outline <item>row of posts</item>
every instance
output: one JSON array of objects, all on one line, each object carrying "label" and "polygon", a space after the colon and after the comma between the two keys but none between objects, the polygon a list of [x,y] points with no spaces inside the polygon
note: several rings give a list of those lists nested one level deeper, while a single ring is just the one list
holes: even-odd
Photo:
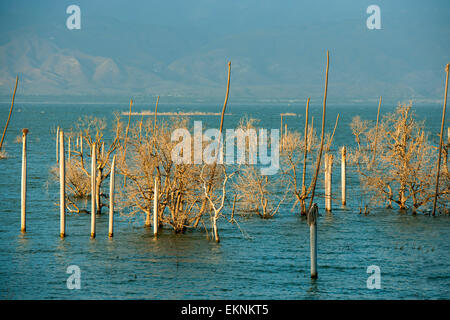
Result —
[{"label": "row of posts", "polygon": [[[324,178],[325,184],[324,182],[325,200],[325,210],[329,212],[332,211],[332,174],[333,158],[334,158],[332,154],[324,154]],[[346,152],[346,148],[344,145],[341,150],[341,202],[344,207],[346,204],[346,156],[347,158]]]},{"label": "row of posts", "polygon": [[[65,155],[64,132],[58,128],[56,138],[56,159],[59,164],[60,203],[60,237],[63,238],[66,236],[66,231],[65,176]],[[28,129],[22,129],[22,169],[21,192],[21,231],[26,233],[26,197],[27,175],[27,137]],[[96,186],[97,160],[97,152],[96,143],[92,145],[91,160],[91,238],[95,238],[96,234],[96,194],[97,190]],[[108,237],[113,238],[114,206],[115,180],[115,163],[116,157],[114,155],[111,166],[110,179],[109,220]],[[155,178],[154,201],[154,215],[153,228],[155,237],[158,232],[158,187],[157,178]],[[82,153],[83,143],[83,139],[79,139],[79,143]],[[69,149],[70,147],[70,139],[69,141]],[[70,150],[69,152],[69,160],[70,158]]]},{"label": "row of posts", "polygon": [[[60,233],[61,237],[65,237],[65,157],[64,132],[58,128],[57,133],[57,153],[57,159],[59,163],[60,193]],[[26,229],[26,192],[27,160],[26,148],[27,140],[26,140],[28,129],[23,129],[23,151],[22,164],[21,217],[21,229],[24,233]],[[97,159],[95,142],[92,147],[91,166],[91,237],[95,239],[96,231],[96,221],[95,217],[96,209],[96,169]],[[325,211],[332,211],[332,178],[333,154],[324,154],[325,176]],[[115,155],[111,164],[110,184],[109,222],[109,237],[113,236],[114,195],[115,169]],[[346,206],[346,146],[341,148],[341,187],[342,205]],[[157,178],[155,178],[153,218],[154,235],[158,232],[158,184]],[[82,139],[80,139],[80,146],[82,149]],[[145,224],[150,225],[149,218]]]}]

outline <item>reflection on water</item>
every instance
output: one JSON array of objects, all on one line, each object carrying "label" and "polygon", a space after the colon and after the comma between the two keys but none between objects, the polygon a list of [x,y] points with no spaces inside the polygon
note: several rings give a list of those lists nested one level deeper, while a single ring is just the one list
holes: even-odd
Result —
[{"label": "reflection on water", "polygon": [[[126,105],[112,108],[103,106],[70,106],[70,112],[51,106],[23,105],[23,111],[12,119],[6,142],[9,158],[0,162],[0,299],[208,299],[408,299],[450,299],[449,252],[450,218],[446,216],[431,217],[375,208],[366,216],[357,213],[360,205],[359,182],[355,177],[348,177],[348,206],[343,209],[337,201],[331,214],[321,210],[318,228],[318,263],[319,279],[311,281],[309,270],[309,229],[304,218],[291,212],[291,204],[286,204],[274,219],[262,220],[258,218],[240,219],[239,224],[247,238],[236,225],[219,223],[222,242],[218,244],[207,240],[204,230],[188,231],[184,235],[174,234],[166,228],[155,239],[150,228],[144,228],[141,216],[130,222],[119,214],[115,220],[114,238],[110,239],[107,233],[108,218],[106,214],[98,217],[96,239],[90,239],[90,215],[67,215],[67,238],[59,238],[58,186],[54,184],[45,187],[50,166],[54,164],[54,139],[50,129],[59,125],[66,129],[72,125],[72,121],[82,114],[101,114],[112,120],[114,110],[126,110]],[[27,234],[20,233],[20,148],[13,140],[23,127],[29,127],[31,136],[40,137],[29,144],[29,174]],[[270,107],[249,107],[244,110],[231,105],[229,112],[235,116],[226,117],[225,126],[230,126],[246,113],[253,117],[264,119],[261,124],[271,128],[272,123],[279,123],[279,112],[291,111]],[[351,108],[334,107],[329,110],[331,120],[338,111],[342,119],[336,132],[335,145],[351,144],[349,124],[353,115]],[[382,290],[370,290],[365,286],[368,275],[366,271],[368,265],[378,265],[381,270]],[[66,285],[68,265],[78,265],[81,270],[81,290],[68,290]],[[430,118],[441,113],[417,110],[417,115]],[[290,128],[297,126],[298,118],[288,116],[287,121]],[[0,120],[8,111],[8,106],[0,105]],[[320,116],[320,110],[311,109],[316,119]],[[217,121],[214,116],[198,120]],[[323,198],[318,197],[317,202],[323,209]],[[303,107],[293,112],[302,113]],[[440,123],[437,118],[430,123]]]}]

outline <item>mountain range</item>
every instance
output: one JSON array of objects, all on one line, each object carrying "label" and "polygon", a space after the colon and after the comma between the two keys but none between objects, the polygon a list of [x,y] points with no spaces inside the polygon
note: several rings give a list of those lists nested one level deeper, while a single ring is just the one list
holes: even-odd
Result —
[{"label": "mountain range", "polygon": [[420,21],[411,21],[406,26],[402,21],[384,19],[382,30],[367,30],[363,11],[360,19],[337,19],[327,22],[268,25],[256,22],[228,28],[194,24],[166,25],[128,21],[110,17],[84,15],[81,30],[67,30],[63,16],[60,21],[42,21],[13,24],[0,31],[0,95],[10,97],[16,74],[20,77],[19,93],[24,96],[48,95],[53,96],[151,96],[176,97],[190,99],[213,99],[224,96],[227,76],[227,62],[232,61],[231,96],[235,99],[249,101],[270,101],[280,99],[295,101],[311,97],[317,100],[322,99],[326,61],[326,50],[330,51],[329,97],[337,101],[375,100],[381,95],[394,101],[409,99],[427,101],[441,101],[443,93],[444,66],[450,59],[449,28],[426,26]]}]

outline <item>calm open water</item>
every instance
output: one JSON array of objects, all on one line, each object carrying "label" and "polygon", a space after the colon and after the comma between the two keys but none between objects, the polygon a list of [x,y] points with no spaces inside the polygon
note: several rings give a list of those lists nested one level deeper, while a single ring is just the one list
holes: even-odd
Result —
[{"label": "calm open water", "polygon": [[[332,214],[321,213],[318,224],[318,262],[319,280],[311,281],[309,274],[309,231],[305,220],[290,211],[291,204],[286,204],[274,219],[264,220],[257,218],[241,219],[240,224],[246,234],[245,238],[237,227],[220,221],[221,244],[207,240],[203,229],[176,236],[168,228],[155,240],[150,231],[143,227],[143,218],[131,220],[116,215],[114,239],[107,238],[107,214],[97,218],[97,239],[90,240],[90,215],[68,215],[67,220],[67,237],[62,241],[59,236],[58,185],[49,181],[49,169],[55,162],[55,143],[53,130],[58,125],[67,131],[81,115],[94,115],[112,120],[114,111],[128,111],[127,102],[120,104],[32,104],[16,103],[5,144],[9,157],[0,161],[0,299],[362,299],[450,299],[450,216],[431,217],[420,214],[416,216],[394,210],[376,209],[367,216],[357,214],[360,201],[357,177],[349,175],[348,208],[343,210],[336,202]],[[301,116],[284,118],[289,127],[303,130],[304,106],[247,106],[230,104],[228,110],[232,115],[225,118],[225,127],[232,127],[243,114],[262,119],[260,125],[269,128],[279,128],[279,112],[296,112]],[[353,139],[348,124],[356,113],[367,119],[376,119],[376,106],[328,106],[327,127],[331,130],[334,125],[336,114],[340,112],[340,121],[333,146],[352,145]],[[20,191],[21,145],[14,142],[24,126],[30,130],[28,137],[28,179],[27,234],[20,234]],[[435,139],[440,127],[441,106],[415,106],[418,117],[425,120]],[[381,268],[381,290],[370,290],[366,288],[367,268],[372,264]],[[68,265],[78,265],[81,269],[81,290],[69,290],[66,286]],[[220,111],[220,106],[193,106],[165,105],[161,103],[158,111]],[[3,102],[0,106],[0,126],[2,131],[10,106]],[[321,105],[311,106],[316,129],[320,123]],[[194,117],[194,119],[207,121],[213,126],[218,126],[219,117]],[[339,165],[335,165],[334,189],[338,192]],[[134,111],[154,109],[152,105],[136,105]],[[392,111],[393,107],[383,106],[383,111]],[[318,198],[319,207],[323,208],[323,199]]]}]

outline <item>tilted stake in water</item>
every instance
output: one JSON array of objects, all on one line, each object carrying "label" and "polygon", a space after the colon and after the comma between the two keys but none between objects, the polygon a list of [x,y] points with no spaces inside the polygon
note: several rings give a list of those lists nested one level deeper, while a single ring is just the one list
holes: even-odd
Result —
[{"label": "tilted stake in water", "polygon": [[21,192],[21,232],[26,232],[26,194],[27,172],[27,137],[28,129],[25,128],[21,131],[23,132],[22,139],[23,144],[22,157],[22,171]]},{"label": "tilted stake in water", "polygon": [[447,64],[445,69],[446,73],[445,93],[444,94],[444,104],[443,109],[441,126],[440,135],[440,140],[438,156],[437,170],[436,177],[436,186],[432,213],[433,217],[435,214],[437,201],[439,190],[439,180],[440,170],[441,154],[443,142],[443,131],[445,120],[446,109],[447,99],[448,84],[449,74],[449,64]]},{"label": "tilted stake in water", "polygon": [[12,112],[14,104],[15,96],[17,88],[18,82],[18,76],[16,76],[15,88],[14,88],[11,105],[9,113],[5,127],[0,141],[0,151],[1,151],[3,143],[6,133],[11,117]]}]

